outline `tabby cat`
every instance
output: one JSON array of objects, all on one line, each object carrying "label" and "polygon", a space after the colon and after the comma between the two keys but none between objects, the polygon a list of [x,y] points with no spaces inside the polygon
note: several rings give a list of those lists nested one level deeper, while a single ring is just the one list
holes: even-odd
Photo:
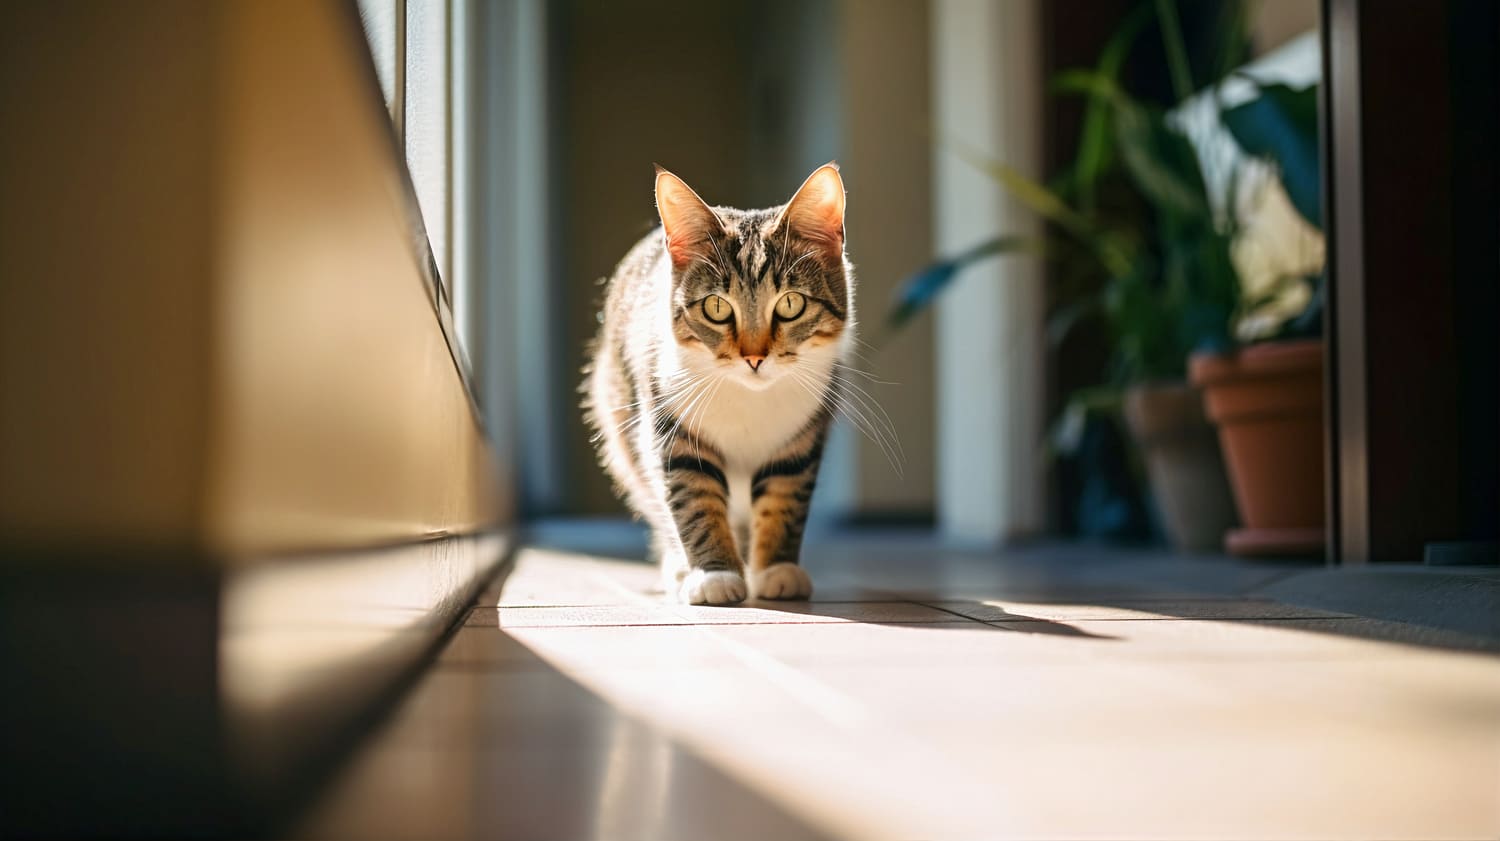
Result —
[{"label": "tabby cat", "polygon": [[632,248],[609,279],[601,324],[582,391],[601,461],[631,508],[649,524],[668,593],[690,604],[734,604],[747,598],[803,599],[812,595],[812,581],[798,563],[805,521],[837,395],[838,372],[854,341],[853,274],[844,252],[845,193],[837,165],[830,163],[814,171],[786,205],[758,211],[709,206],[680,178],[658,167],[654,192],[662,225]]}]

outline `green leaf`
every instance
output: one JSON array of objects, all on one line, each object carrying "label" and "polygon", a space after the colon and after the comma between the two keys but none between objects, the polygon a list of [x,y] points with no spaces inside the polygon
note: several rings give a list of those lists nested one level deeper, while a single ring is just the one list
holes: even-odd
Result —
[{"label": "green leaf", "polygon": [[1156,8],[1174,91],[1178,101],[1184,101],[1191,97],[1195,90],[1187,57],[1185,42],[1182,33],[1175,0],[1156,0]]},{"label": "green leaf", "polygon": [[1046,331],[1047,342],[1049,346],[1055,348],[1061,345],[1077,324],[1085,318],[1097,312],[1100,308],[1100,303],[1096,296],[1090,296],[1062,307],[1048,317]]},{"label": "green leaf", "polygon": [[1013,167],[990,159],[966,144],[956,144],[956,151],[972,165],[988,174],[1020,202],[1042,217],[1059,225],[1075,235],[1086,239],[1092,235],[1091,225],[1088,219],[1074,210],[1059,196],[1041,184],[1024,175]]},{"label": "green leaf", "polygon": [[1113,107],[1123,104],[1134,104],[1115,78],[1097,70],[1085,69],[1073,69],[1057,73],[1049,86],[1054,92],[1085,94]]},{"label": "green leaf", "polygon": [[1093,71],[1073,70],[1058,75],[1052,84],[1055,90],[1083,93],[1109,102],[1113,110],[1113,122],[1122,160],[1140,191],[1160,209],[1178,214],[1195,215],[1207,213],[1206,191],[1196,155],[1189,141],[1167,123],[1164,112],[1141,105],[1122,90],[1114,80]]},{"label": "green leaf", "polygon": [[1220,36],[1215,52],[1217,59],[1214,64],[1213,87],[1249,60],[1251,43],[1249,10],[1246,3],[1232,0],[1222,5],[1216,29]]},{"label": "green leaf", "polygon": [[939,293],[949,285],[965,267],[994,256],[1010,253],[1040,253],[1044,251],[1044,241],[1033,237],[1000,236],[982,243],[954,257],[931,264],[903,282],[894,295],[895,305],[887,321],[890,328],[898,328],[929,307]]},{"label": "green leaf", "polygon": [[1086,421],[1089,415],[1097,413],[1116,414],[1122,409],[1123,393],[1119,388],[1108,386],[1096,386],[1077,389],[1071,394],[1058,418],[1051,426],[1047,436],[1050,455],[1055,456],[1076,453],[1081,443]]},{"label": "green leaf", "polygon": [[949,144],[959,156],[991,177],[1026,207],[1045,219],[1056,224],[1093,252],[1109,272],[1127,271],[1129,267],[1129,257],[1115,250],[1113,240],[1102,236],[1095,230],[1091,220],[1068,205],[1063,199],[1043,185],[1027,177],[1011,166],[992,160],[972,146],[956,139],[949,138]]},{"label": "green leaf", "polygon": [[1209,212],[1203,179],[1195,153],[1187,139],[1165,123],[1165,114],[1134,105],[1120,105],[1116,111],[1116,131],[1123,161],[1142,194],[1162,211],[1191,217],[1206,216]]},{"label": "green leaf", "polygon": [[[1110,102],[1105,96],[1091,95],[1087,104],[1083,120],[1075,169],[1080,202],[1088,211],[1094,207],[1096,181],[1106,169],[1111,156]],[[1102,50],[1095,73],[1098,78],[1107,80],[1117,87],[1120,71],[1139,33],[1148,19],[1148,7],[1142,5],[1129,15]]]}]

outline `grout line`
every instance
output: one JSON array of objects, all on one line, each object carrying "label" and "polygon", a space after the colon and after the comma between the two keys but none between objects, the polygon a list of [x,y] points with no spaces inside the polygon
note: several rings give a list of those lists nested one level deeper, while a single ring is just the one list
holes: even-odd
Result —
[{"label": "grout line", "polygon": [[922,602],[913,601],[912,604],[914,604],[943,612],[951,615],[956,616],[968,621],[983,624],[989,624],[983,621],[934,604],[930,604]]},{"label": "grout line", "polygon": [[[821,620],[771,621],[744,620],[732,621],[632,622],[615,622],[592,624],[530,624],[510,625],[472,624],[462,620],[455,628],[491,629],[495,630],[568,628],[684,627],[745,626],[811,626],[890,625],[901,626],[977,624],[982,625],[1007,625],[1031,623],[1052,624],[1082,622],[1259,622],[1303,622],[1363,620],[1409,626],[1447,633],[1477,636],[1471,632],[1434,628],[1402,620],[1352,615],[1312,616],[1275,616],[1175,617],[1165,616],[1143,617],[1070,617],[1060,618],[1024,617],[981,619],[943,610],[952,617],[869,620],[838,617],[827,617]],[[312,633],[347,630],[350,626],[334,624],[292,626],[288,630],[294,633]]]},{"label": "grout line", "polygon": [[[1086,596],[1063,600],[1042,600],[1034,598],[1006,596],[980,597],[917,597],[894,593],[871,599],[819,599],[808,602],[815,605],[850,604],[914,604],[937,608],[938,603],[1001,601],[1032,605],[1082,604],[1098,601],[1100,597]],[[1109,601],[1118,602],[1120,607],[1145,603],[1178,603],[1209,604],[1250,601],[1281,604],[1272,599],[1232,597],[1161,597],[1109,597]],[[637,607],[673,606],[666,602],[653,602],[648,605],[633,603],[595,603],[476,604],[472,607],[497,609],[578,608]],[[742,603],[736,607],[755,606]]]},{"label": "grout line", "polygon": [[[983,621],[961,616],[958,620],[948,619],[854,620],[835,618],[830,621],[735,621],[713,622],[669,622],[527,625],[492,626],[497,630],[624,628],[642,627],[659,628],[697,628],[731,626],[827,626],[880,625],[885,626],[928,625],[989,624]],[[488,625],[465,625],[466,628],[492,628]]]},{"label": "grout line", "polygon": [[[1003,619],[981,619],[954,611],[940,605],[964,600],[936,600],[931,602],[914,601],[910,603],[950,613],[984,623],[1036,621],[1040,622],[1063,621],[1236,621],[1319,620],[1363,618],[1353,614],[1323,610],[1316,608],[1302,608],[1309,611],[1315,611],[1320,615],[1296,616],[1231,615],[1227,616],[1178,616],[1168,615],[1113,617],[1069,617],[1065,619],[1050,619],[1043,617],[1015,616]],[[1242,601],[1258,601],[1266,604],[1296,609],[1296,605],[1290,605],[1266,599],[1254,599]],[[1182,599],[1162,599],[1154,601],[1171,604],[1194,601]],[[1128,610],[1133,609],[1127,604],[1115,606],[1101,606]],[[1045,607],[1049,603],[1027,602],[1017,603]],[[1203,604],[1213,604],[1216,600],[1203,600]],[[990,601],[1010,601],[1005,599],[994,599]]]},{"label": "grout line", "polygon": [[1137,617],[1091,617],[1087,616],[1050,619],[1035,617],[1022,617],[975,620],[987,624],[1004,623],[1009,624],[1029,622],[1057,623],[1062,622],[1196,622],[1231,621],[1237,622],[1322,621],[1334,621],[1364,618],[1352,615],[1323,615],[1319,616],[1203,616],[1189,617],[1167,616]]},{"label": "grout line", "polygon": [[[919,618],[876,620],[841,617],[829,617],[813,620],[762,620],[626,622],[520,624],[494,625],[499,629],[541,628],[696,627],[728,625],[744,626],[755,625],[827,625],[882,624],[908,625],[972,623],[977,624],[1057,623],[1062,622],[1279,622],[1336,621],[1365,618],[1350,614],[1306,616],[1270,616],[1248,615],[1210,616],[1157,616],[1135,617],[1095,616],[1043,617],[1014,615],[998,618],[984,619],[921,603],[911,602],[915,606],[927,607],[945,614],[945,618]],[[486,624],[463,624],[467,627],[489,628],[493,626]]]},{"label": "grout line", "polygon": [[1247,622],[1300,621],[1333,621],[1365,618],[1353,615],[1339,615],[1297,616],[1201,616],[1183,617],[1179,616],[1113,617],[1075,616],[1052,618],[1025,616],[1012,616],[1004,618],[982,619],[975,617],[964,617],[985,624],[1005,623],[1010,624],[1032,622],[1051,624],[1073,622],[1203,622],[1224,621]]},{"label": "grout line", "polygon": [[[588,628],[677,627],[690,628],[733,626],[800,626],[901,625],[982,624],[987,623],[965,617],[960,619],[932,619],[928,620],[914,619],[890,620],[858,620],[836,619],[832,621],[734,621],[712,622],[665,622],[535,625],[515,625],[495,626],[499,630],[565,628]],[[468,625],[464,627],[490,627],[486,625],[478,626]]]},{"label": "grout line", "polygon": [[[523,609],[593,609],[602,608],[681,607],[685,606],[663,602],[644,606],[636,604],[604,603],[499,605],[475,605],[475,607],[487,607],[491,609],[516,610]],[[814,605],[873,604],[921,604],[910,599],[894,598],[884,598],[875,600],[818,600],[807,603]],[[752,604],[742,602],[731,607],[738,609],[772,609],[759,607],[760,603]],[[786,601],[766,600],[776,604],[785,604]],[[690,607],[702,607],[697,604]]]}]

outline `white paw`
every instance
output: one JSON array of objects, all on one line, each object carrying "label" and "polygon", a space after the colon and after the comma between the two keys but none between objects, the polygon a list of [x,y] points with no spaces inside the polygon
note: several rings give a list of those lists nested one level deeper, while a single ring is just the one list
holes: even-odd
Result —
[{"label": "white paw", "polygon": [[805,599],[811,596],[813,589],[811,580],[807,573],[797,563],[775,563],[751,574],[751,587],[757,598],[786,600],[791,599]]},{"label": "white paw", "polygon": [[725,571],[708,571],[695,569],[688,573],[682,582],[678,591],[680,600],[688,604],[727,605],[742,602],[747,597],[747,587],[744,578],[737,573]]}]

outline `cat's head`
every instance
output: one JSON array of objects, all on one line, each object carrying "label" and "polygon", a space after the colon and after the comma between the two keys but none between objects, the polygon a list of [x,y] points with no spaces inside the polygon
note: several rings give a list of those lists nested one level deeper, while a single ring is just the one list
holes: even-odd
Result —
[{"label": "cat's head", "polygon": [[709,206],[680,178],[658,167],[655,196],[673,271],[673,331],[684,361],[701,373],[716,373],[756,389],[815,368],[825,371],[838,354],[852,315],[851,279],[844,253],[845,190],[836,165],[831,163],[814,170],[786,206],[748,211]]}]

